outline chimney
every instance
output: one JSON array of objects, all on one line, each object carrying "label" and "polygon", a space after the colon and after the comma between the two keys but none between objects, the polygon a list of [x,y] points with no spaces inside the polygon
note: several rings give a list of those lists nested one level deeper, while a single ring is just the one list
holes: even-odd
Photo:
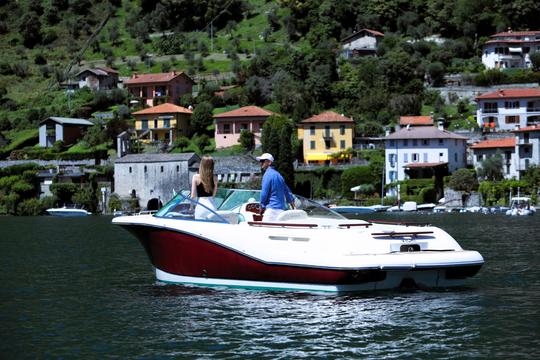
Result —
[{"label": "chimney", "polygon": [[439,118],[437,122],[437,125],[439,126],[437,126],[439,130],[444,130],[444,120],[443,118]]}]

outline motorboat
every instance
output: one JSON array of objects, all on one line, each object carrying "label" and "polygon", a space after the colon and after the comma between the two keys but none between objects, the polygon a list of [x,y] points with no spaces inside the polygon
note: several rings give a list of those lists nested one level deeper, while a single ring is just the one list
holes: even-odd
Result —
[{"label": "motorboat", "polygon": [[531,198],[527,196],[519,196],[511,198],[510,209],[506,210],[506,215],[517,216],[521,216],[532,215],[536,212],[536,208],[531,205]]},{"label": "motorboat", "polygon": [[54,216],[67,217],[78,217],[91,215],[92,213],[82,208],[79,208],[74,205],[69,206],[65,205],[63,207],[57,208],[50,208],[45,211],[50,215]]},{"label": "motorboat", "polygon": [[462,249],[455,239],[443,230],[433,226],[417,224],[400,224],[348,219],[335,211],[300,196],[295,197],[295,208],[282,212],[275,221],[263,221],[260,212],[260,191],[219,189],[215,199],[217,210],[206,208],[208,215],[195,219],[195,207],[204,205],[191,198],[188,191],[180,192],[155,214],[113,217],[112,223],[126,229],[138,238],[154,267],[157,280],[164,283],[302,291],[344,293],[368,290],[393,289],[401,286],[427,288],[462,286],[466,279],[475,275],[484,263],[483,257],[476,251]]},{"label": "motorboat", "polygon": [[332,210],[341,214],[360,214],[373,213],[377,211],[373,208],[369,206],[356,206],[350,205],[352,206],[335,206],[331,207]]}]

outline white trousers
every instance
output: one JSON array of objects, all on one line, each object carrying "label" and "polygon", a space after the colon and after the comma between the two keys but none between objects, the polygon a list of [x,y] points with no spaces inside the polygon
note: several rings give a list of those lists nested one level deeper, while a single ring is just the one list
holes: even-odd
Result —
[{"label": "white trousers", "polygon": [[[199,197],[197,207],[196,205],[194,216],[195,214],[195,219],[206,219],[207,216],[212,213],[207,209],[209,209],[215,211],[216,209],[215,202],[213,197]],[[200,206],[203,205],[205,206]]]},{"label": "white trousers", "polygon": [[267,208],[264,213],[262,222],[263,221],[266,222],[271,222],[276,220],[279,214],[283,212],[285,210],[279,209],[275,209]]}]

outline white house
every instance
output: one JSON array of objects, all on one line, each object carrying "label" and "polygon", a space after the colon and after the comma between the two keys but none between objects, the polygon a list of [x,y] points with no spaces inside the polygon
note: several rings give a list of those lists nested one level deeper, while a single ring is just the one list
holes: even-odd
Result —
[{"label": "white house", "polygon": [[517,128],[513,131],[516,136],[516,157],[517,159],[516,170],[518,174],[518,178],[521,178],[522,173],[530,167],[540,165],[540,124],[533,125],[523,128]]},{"label": "white house", "polygon": [[494,131],[512,131],[516,126],[523,127],[534,125],[540,123],[540,88],[517,88],[515,89],[500,89],[496,91],[480,95],[475,98],[477,105],[477,123],[485,132]]},{"label": "white house", "polygon": [[[466,160],[467,138],[445,130],[441,127],[429,126],[407,126],[385,137],[385,166],[386,184],[411,178],[420,178],[431,177],[436,172],[451,172],[466,166]],[[396,196],[396,189],[389,189],[386,195]]]},{"label": "white house", "polygon": [[40,122],[39,131],[39,147],[52,147],[56,141],[62,141],[66,146],[74,143],[83,136],[85,130],[89,127],[94,125],[93,123],[85,119],[58,117],[50,117]]},{"label": "white house", "polygon": [[478,169],[482,167],[482,162],[487,159],[498,154],[502,155],[503,161],[503,174],[506,179],[517,178],[518,176],[517,169],[518,159],[515,151],[516,145],[516,139],[515,135],[510,137],[484,140],[470,146],[474,168]]},{"label": "white house", "polygon": [[130,198],[138,199],[141,207],[147,207],[151,200],[164,203],[172,198],[173,191],[190,190],[191,178],[197,172],[200,159],[198,155],[194,153],[181,153],[175,154],[172,153],[168,154],[130,154],[116,160],[114,166],[114,192],[122,198]]},{"label": "white house", "polygon": [[540,51],[540,31],[510,31],[495,34],[490,36],[490,40],[486,41],[483,46],[482,62],[487,69],[500,68],[531,68],[530,54],[536,51]]},{"label": "white house", "polygon": [[349,36],[345,38],[341,41],[342,45],[342,54],[346,59],[358,56],[371,55],[375,55],[378,46],[385,34],[374,30],[366,29],[362,29]]}]

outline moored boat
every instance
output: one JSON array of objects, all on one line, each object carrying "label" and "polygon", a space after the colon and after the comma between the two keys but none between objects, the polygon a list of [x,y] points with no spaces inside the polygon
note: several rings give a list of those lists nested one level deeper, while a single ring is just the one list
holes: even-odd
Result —
[{"label": "moored boat", "polygon": [[296,197],[296,209],[284,211],[274,222],[262,222],[259,212],[259,191],[220,189],[215,199],[219,209],[202,219],[195,218],[193,208],[204,205],[197,203],[186,194],[180,193],[154,215],[115,217],[112,222],[123,227],[135,235],[142,244],[155,268],[158,281],[169,283],[273,289],[289,289],[309,291],[352,292],[366,290],[390,289],[413,284],[420,287],[449,287],[462,285],[467,278],[475,275],[484,263],[482,256],[476,251],[463,250],[449,234],[438,227],[401,224],[390,224],[348,219],[333,211],[302,197]]},{"label": "moored boat", "polygon": [[527,196],[519,196],[513,197],[511,199],[510,209],[506,210],[506,215],[517,216],[523,216],[532,215],[536,212],[536,208],[531,205],[531,198]]},{"label": "moored boat", "polygon": [[62,206],[64,207],[56,208],[50,208],[45,211],[50,215],[54,216],[67,217],[78,217],[91,215],[92,213],[82,208],[78,208],[74,206]]}]

